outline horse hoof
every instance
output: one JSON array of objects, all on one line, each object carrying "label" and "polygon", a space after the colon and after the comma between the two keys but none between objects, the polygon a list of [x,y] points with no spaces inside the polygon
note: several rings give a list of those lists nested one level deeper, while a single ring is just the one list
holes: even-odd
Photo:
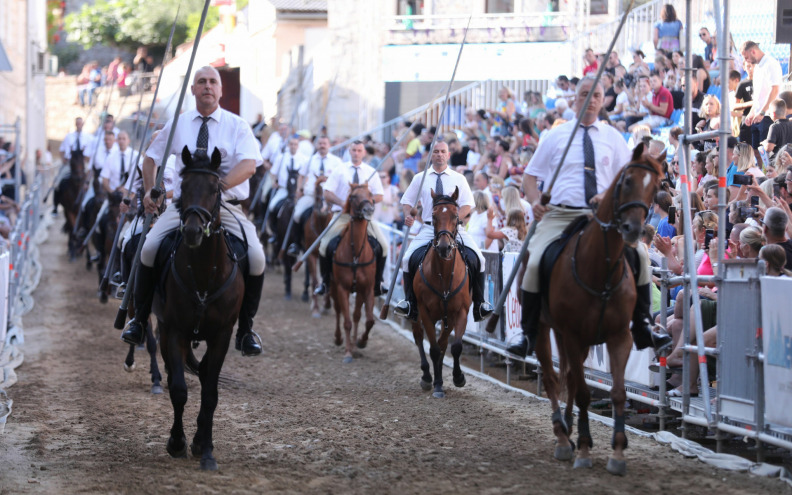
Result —
[{"label": "horse hoof", "polygon": [[218,471],[218,465],[215,459],[211,458],[201,459],[200,466],[201,470],[206,471]]},{"label": "horse hoof", "polygon": [[573,459],[574,455],[574,448],[570,445],[565,446],[556,446],[554,455],[555,459],[563,461],[567,461]]},{"label": "horse hoof", "polygon": [[367,340],[358,340],[356,344],[359,349],[363,349],[366,348],[367,344]]},{"label": "horse hoof", "polygon": [[202,454],[202,449],[200,445],[193,442],[190,446],[190,450],[193,457],[200,457]]},{"label": "horse hoof", "polygon": [[577,458],[574,463],[573,469],[583,468],[592,468],[592,462],[591,458]]},{"label": "horse hoof", "polygon": [[432,395],[434,398],[441,399],[445,398],[445,392],[441,391],[437,391],[432,394]]},{"label": "horse hoof", "polygon": [[607,463],[606,470],[611,474],[619,476],[624,476],[626,473],[626,461],[609,458]]},{"label": "horse hoof", "polygon": [[349,364],[353,362],[354,358],[350,356],[346,356],[348,357],[344,357],[343,362],[343,364]]},{"label": "horse hoof", "polygon": [[458,380],[456,376],[453,379],[453,384],[458,388],[464,387],[466,383],[465,375],[461,375]]},{"label": "horse hoof", "polygon": [[105,304],[108,302],[108,296],[106,293],[102,292],[99,295],[99,299],[100,303]]},{"label": "horse hoof", "polygon": [[341,346],[343,344],[343,340],[339,338],[337,338],[336,340],[335,338],[334,344],[337,346]]},{"label": "horse hoof", "polygon": [[421,380],[420,384],[421,388],[423,391],[427,391],[431,390],[432,386],[432,385],[431,381],[427,381]]},{"label": "horse hoof", "polygon": [[307,292],[303,292],[301,297],[301,301],[304,302],[309,302],[310,298]]},{"label": "horse hoof", "polygon": [[317,319],[321,318],[322,317],[322,313],[317,311],[313,312],[312,313],[312,318]]},{"label": "horse hoof", "polygon": [[185,458],[187,455],[187,449],[186,438],[182,437],[181,442],[184,446],[182,448],[177,450],[173,445],[174,441],[173,437],[170,437],[166,445],[166,449],[169,455],[173,458]]},{"label": "horse hoof", "polygon": [[161,385],[157,384],[156,384],[152,386],[151,390],[151,394],[156,395],[158,395],[163,393],[163,389]]},{"label": "horse hoof", "polygon": [[136,368],[136,364],[134,362],[130,365],[126,365],[128,364],[124,363],[123,367],[125,371],[130,373]]},{"label": "horse hoof", "polygon": [[284,298],[286,301],[290,301],[292,298],[291,294],[286,294],[285,293]]}]

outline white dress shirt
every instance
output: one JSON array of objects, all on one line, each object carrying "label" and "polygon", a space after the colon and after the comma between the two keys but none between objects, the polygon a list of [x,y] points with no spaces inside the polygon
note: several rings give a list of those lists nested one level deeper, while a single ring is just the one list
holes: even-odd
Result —
[{"label": "white dress shirt", "polygon": [[467,180],[463,175],[446,166],[445,170],[439,173],[433,167],[428,170],[429,174],[424,181],[423,188],[419,190],[424,172],[415,175],[400,201],[401,205],[417,206],[419,199],[422,206],[422,217],[424,224],[432,221],[432,206],[433,202],[431,194],[436,188],[437,180],[439,175],[443,188],[443,194],[451,196],[455,188],[459,188],[459,195],[457,201],[459,207],[466,206],[475,207],[475,202]]},{"label": "white dress shirt", "polygon": [[298,144],[298,153],[302,155],[307,159],[313,155],[315,150],[313,144],[308,140],[300,140]]},{"label": "white dress shirt", "polygon": [[277,179],[279,188],[287,188],[287,185],[290,171],[295,171],[299,174],[303,174],[301,171],[305,168],[307,161],[306,157],[299,153],[292,155],[287,149],[287,152],[281,155],[270,171]]},{"label": "white dress shirt", "polygon": [[[622,135],[615,128],[598,121],[589,130],[594,150],[596,167],[597,193],[607,190],[621,170],[631,159],[631,153]],[[562,170],[553,185],[551,203],[577,207],[588,207],[585,200],[583,143],[584,130],[582,126],[575,135]],[[547,186],[560,162],[563,151],[576,122],[567,122],[549,131],[544,139],[540,141],[525,173],[536,177]]]},{"label": "white dress shirt", "polygon": [[753,77],[753,103],[751,113],[758,114],[767,103],[773,86],[779,86],[782,81],[782,72],[779,62],[773,57],[765,53],[759,63],[755,65]]},{"label": "white dress shirt", "polygon": [[[262,163],[261,155],[258,144],[248,123],[238,116],[219,107],[211,114],[208,123],[208,147],[207,152],[210,156],[216,147],[221,155],[220,176],[224,177],[241,161],[249,159],[254,161],[256,166]],[[166,154],[165,149],[173,120],[169,121],[148,148],[146,155],[154,160],[155,164],[160,165],[165,155],[176,155],[174,182],[174,199],[180,197],[181,178],[179,174],[184,166],[181,160],[182,149],[186,146],[191,153],[195,152],[197,138],[202,121],[197,110],[190,110],[180,116],[170,151]],[[224,200],[245,200],[249,194],[249,181],[245,180],[240,184],[223,192]]]},{"label": "white dress shirt", "polygon": [[[333,193],[342,201],[346,201],[348,197],[350,190],[349,184],[353,182],[355,166],[350,162],[346,162],[337,167],[325,183],[324,189]],[[375,170],[365,163],[361,163],[358,168],[358,178],[361,183],[365,182],[368,178],[368,186],[372,196],[383,195],[384,193],[381,180]],[[342,207],[334,204],[331,211],[341,211]]]},{"label": "white dress shirt", "polygon": [[[330,153],[324,158],[317,153],[305,162],[303,169],[299,173],[307,178],[303,188],[303,195],[313,196],[314,191],[317,178],[322,175],[329,177],[342,163],[340,159],[335,154]],[[322,161],[324,164],[324,173],[321,173],[321,169]]]},{"label": "white dress shirt", "polygon": [[[64,139],[59,149],[66,160],[70,160],[72,150],[76,149],[77,145],[77,130],[68,134]],[[80,142],[80,147],[83,152],[84,157],[88,157],[92,148],[93,136],[85,131],[81,131],[79,140]]]},{"label": "white dress shirt", "polygon": [[[124,185],[127,180],[126,174],[130,173],[135,164],[134,161],[138,154],[129,145],[123,152],[118,148],[114,149],[108,157],[100,174],[100,179],[109,179],[109,186],[111,190],[115,190],[122,185]],[[122,156],[123,158],[123,171],[122,168]]]},{"label": "white dress shirt", "polygon": [[112,147],[108,150],[103,140],[93,159],[93,166],[96,170],[101,172],[108,158],[113,151],[119,149],[117,143],[114,143]]},{"label": "white dress shirt", "polygon": [[287,147],[287,140],[283,139],[278,132],[273,132],[269,137],[266,144],[262,150],[261,154],[263,160],[268,160],[271,164],[275,164],[275,159],[281,154],[285,152]]}]

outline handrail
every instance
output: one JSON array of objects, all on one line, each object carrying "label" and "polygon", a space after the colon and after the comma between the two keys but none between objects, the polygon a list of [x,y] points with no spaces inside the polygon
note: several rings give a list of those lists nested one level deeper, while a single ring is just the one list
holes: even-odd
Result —
[{"label": "handrail", "polygon": [[[564,21],[575,17],[567,12],[531,12],[527,13],[501,14],[494,13],[473,15],[470,27],[474,28],[496,26],[526,26],[522,19],[536,19],[542,22],[536,26],[552,26],[553,24],[545,21],[551,20],[555,21],[560,20]],[[436,26],[453,27],[448,21],[461,21],[460,28],[464,26],[470,14],[425,14],[423,15],[400,15],[389,17],[393,24],[400,24],[408,29],[414,29],[416,24],[423,26],[426,22]]]}]

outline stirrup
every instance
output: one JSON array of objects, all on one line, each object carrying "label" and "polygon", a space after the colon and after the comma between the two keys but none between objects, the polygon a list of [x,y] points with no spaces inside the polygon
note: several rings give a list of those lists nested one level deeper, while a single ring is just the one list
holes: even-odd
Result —
[{"label": "stirrup", "polygon": [[474,302],[474,320],[478,322],[483,320],[487,318],[494,312],[494,308],[487,301],[483,301],[477,305]]},{"label": "stirrup", "polygon": [[323,296],[326,294],[327,290],[326,284],[323,281],[314,291],[314,295],[319,296]]},{"label": "stirrup", "polygon": [[394,307],[394,314],[407,318],[409,318],[411,307],[410,302],[405,299],[400,300]]},{"label": "stirrup", "polygon": [[298,257],[300,253],[300,249],[298,245],[295,243],[293,243],[288,246],[286,253],[286,255],[293,257]]}]

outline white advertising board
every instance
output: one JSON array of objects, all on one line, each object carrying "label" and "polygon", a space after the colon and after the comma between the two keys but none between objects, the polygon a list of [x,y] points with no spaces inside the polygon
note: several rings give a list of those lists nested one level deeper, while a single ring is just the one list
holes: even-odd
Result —
[{"label": "white advertising board", "polygon": [[762,337],[765,360],[764,366],[765,418],[766,422],[785,427],[792,427],[792,417],[789,413],[792,408],[792,322],[792,307],[789,303],[789,296],[792,292],[792,279],[776,277],[761,277]]}]

